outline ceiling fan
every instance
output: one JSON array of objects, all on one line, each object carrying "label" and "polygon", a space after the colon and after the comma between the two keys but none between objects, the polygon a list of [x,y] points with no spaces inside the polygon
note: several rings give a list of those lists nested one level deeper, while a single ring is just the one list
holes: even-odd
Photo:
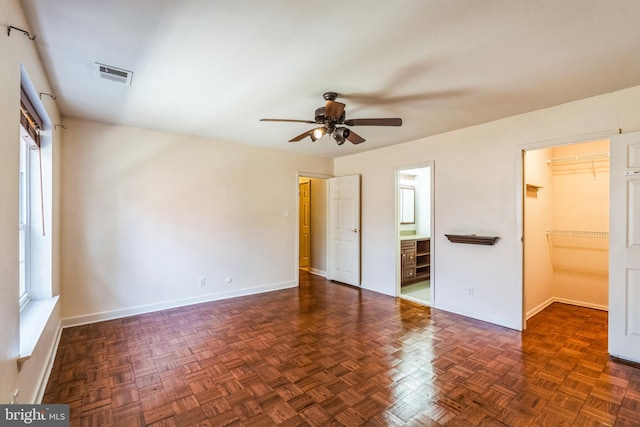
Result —
[{"label": "ceiling fan", "polygon": [[338,95],[336,92],[327,92],[322,95],[326,101],[325,106],[315,109],[315,120],[275,119],[264,118],[259,121],[282,122],[297,122],[322,125],[305,132],[291,139],[289,142],[297,142],[308,136],[314,141],[318,140],[326,134],[332,135],[337,144],[341,145],[347,140],[354,144],[360,144],[366,140],[348,128],[338,125],[355,126],[402,126],[402,118],[379,118],[345,119],[345,104],[335,101]]}]

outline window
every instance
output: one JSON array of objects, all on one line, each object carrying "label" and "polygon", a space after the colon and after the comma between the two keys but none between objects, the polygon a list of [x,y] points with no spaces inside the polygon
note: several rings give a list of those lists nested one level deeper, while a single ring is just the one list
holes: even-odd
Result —
[{"label": "window", "polygon": [[23,87],[21,91],[20,116],[20,136],[19,199],[19,249],[19,302],[21,312],[30,301],[32,295],[31,278],[32,257],[31,248],[31,201],[32,196],[31,191],[32,185],[31,178],[32,172],[30,159],[32,150],[40,150],[40,131],[44,126],[41,118]]},{"label": "window", "polygon": [[[38,344],[45,335],[45,329],[58,306],[59,296],[54,296],[52,260],[53,254],[52,235],[44,231],[52,229],[53,185],[53,135],[51,121],[25,69],[21,65],[21,96],[19,108],[20,114],[20,132],[15,142],[20,144],[19,184],[15,190],[19,193],[19,205],[16,214],[19,226],[19,244],[15,249],[19,254],[19,282],[13,285],[19,287],[20,309],[19,323],[20,327],[18,369],[31,357]],[[52,339],[49,333],[47,340]]]},{"label": "window", "polygon": [[21,127],[20,148],[19,191],[19,267],[20,287],[19,294],[20,309],[22,310],[30,300],[30,277],[29,273],[30,269],[29,255],[30,225],[30,193],[29,189],[30,185],[29,179],[30,171],[30,158],[28,136],[26,130]]}]

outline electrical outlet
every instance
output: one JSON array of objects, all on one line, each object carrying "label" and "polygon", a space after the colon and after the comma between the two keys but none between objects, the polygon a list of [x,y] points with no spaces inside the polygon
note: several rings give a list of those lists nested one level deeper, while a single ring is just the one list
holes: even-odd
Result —
[{"label": "electrical outlet", "polygon": [[474,295],[474,288],[468,288],[467,291],[469,296],[473,297]]},{"label": "electrical outlet", "polygon": [[199,286],[206,286],[206,276],[205,278],[204,276],[199,278]]}]

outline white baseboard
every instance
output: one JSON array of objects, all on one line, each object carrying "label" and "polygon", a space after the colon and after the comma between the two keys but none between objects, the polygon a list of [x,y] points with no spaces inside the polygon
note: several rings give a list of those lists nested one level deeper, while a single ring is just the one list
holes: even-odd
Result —
[{"label": "white baseboard", "polygon": [[297,280],[247,288],[221,292],[200,296],[168,301],[163,302],[120,309],[66,318],[62,319],[62,324],[63,328],[76,326],[110,320],[174,308],[207,302],[281,290],[298,286]]},{"label": "white baseboard", "polygon": [[458,309],[460,308],[453,306],[444,306],[436,302],[436,305],[432,305],[432,307],[467,317],[501,326],[511,329],[521,331],[522,327],[521,323],[516,320],[499,317],[496,317],[487,313],[474,311],[463,311]]},{"label": "white baseboard", "polygon": [[325,271],[319,270],[314,268],[310,268],[309,271],[309,273],[323,277],[327,278],[327,272]]},{"label": "white baseboard", "polygon": [[608,306],[596,304],[580,301],[561,298],[554,298],[554,302],[564,303],[566,304],[578,306],[582,307],[595,309],[604,311],[608,311]]},{"label": "white baseboard", "polygon": [[595,309],[604,311],[608,311],[608,306],[596,304],[580,301],[556,297],[552,297],[547,300],[541,304],[529,311],[526,315],[526,319],[528,320],[534,316],[542,311],[550,305],[555,302],[578,306],[582,307]]},{"label": "white baseboard", "polygon": [[551,297],[528,312],[526,314],[526,319],[529,320],[529,319],[537,314],[542,311],[554,302],[555,302],[555,298]]}]

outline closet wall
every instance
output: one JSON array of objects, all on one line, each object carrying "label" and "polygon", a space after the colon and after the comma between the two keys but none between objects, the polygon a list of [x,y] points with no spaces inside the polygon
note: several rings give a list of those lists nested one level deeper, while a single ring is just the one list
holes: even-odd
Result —
[{"label": "closet wall", "polygon": [[608,244],[609,210],[609,140],[598,141],[527,152],[525,159],[525,182],[527,186],[525,201],[525,309],[527,317],[531,317],[552,302],[557,301],[600,309],[608,309]]},{"label": "closet wall", "polygon": [[528,318],[541,310],[553,301],[554,294],[553,281],[553,269],[546,234],[546,230],[552,229],[553,185],[552,175],[545,162],[553,156],[551,148],[526,152],[524,169],[525,175],[524,222],[524,272],[525,312]]},{"label": "closet wall", "polygon": [[328,206],[327,201],[328,193],[328,179],[310,178],[311,184],[311,247],[311,260],[310,273],[327,277],[327,240]]}]

